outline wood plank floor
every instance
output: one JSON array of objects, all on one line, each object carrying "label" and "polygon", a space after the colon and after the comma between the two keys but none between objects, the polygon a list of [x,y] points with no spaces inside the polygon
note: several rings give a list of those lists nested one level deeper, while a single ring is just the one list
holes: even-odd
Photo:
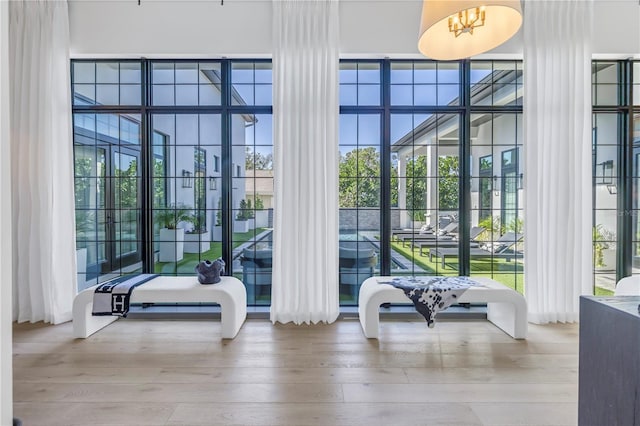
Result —
[{"label": "wood plank floor", "polygon": [[441,321],[431,330],[421,321],[382,321],[379,341],[364,338],[358,321],[345,320],[329,325],[303,326],[273,325],[266,320],[248,320],[234,341],[220,341],[220,322],[192,320],[169,321],[128,319],[116,322],[87,339],[72,339],[71,323],[56,326],[26,324],[14,325],[14,415],[22,419],[25,426],[120,425],[250,425],[271,426],[364,425],[576,425],[577,417],[578,325],[530,326],[527,341],[515,341],[486,321]]}]

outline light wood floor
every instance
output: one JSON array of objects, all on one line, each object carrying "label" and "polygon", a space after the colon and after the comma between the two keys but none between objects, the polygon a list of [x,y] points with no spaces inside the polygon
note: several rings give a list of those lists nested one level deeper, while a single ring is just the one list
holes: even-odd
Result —
[{"label": "light wood floor", "polygon": [[357,321],[343,320],[330,325],[305,326],[273,325],[266,320],[248,320],[233,341],[220,341],[220,324],[214,321],[120,320],[85,340],[71,339],[71,324],[53,326],[23,324],[14,326],[14,415],[22,419],[25,426],[72,425],[298,425],[398,426],[403,425],[577,425],[578,325],[530,326],[528,341],[515,341],[486,321],[442,321],[429,330],[423,321],[382,321],[380,340],[366,340]]}]

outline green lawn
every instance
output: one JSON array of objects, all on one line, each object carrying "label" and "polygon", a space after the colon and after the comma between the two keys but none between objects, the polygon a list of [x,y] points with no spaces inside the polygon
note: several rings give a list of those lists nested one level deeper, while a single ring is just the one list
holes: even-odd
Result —
[{"label": "green lawn", "polygon": [[[519,261],[500,259],[471,259],[471,276],[489,277],[521,293],[524,293],[524,265]],[[419,250],[404,246],[398,242],[392,242],[391,245],[393,250],[424,270],[426,275],[457,276],[459,264],[457,260],[448,260],[443,270],[439,258],[434,258],[434,262],[429,262],[428,249],[424,250],[425,256],[420,256]],[[156,273],[169,274],[193,274],[195,266],[202,260],[214,260],[222,256],[221,242],[212,242],[208,251],[199,254],[195,253],[185,253],[183,259],[177,263],[171,262],[157,262],[154,269]],[[234,249],[243,243],[253,238],[267,228],[259,228],[245,233],[233,233],[233,245]],[[601,296],[608,296],[613,295],[613,291],[596,286],[595,294]],[[354,303],[353,296],[341,294],[341,303]],[[415,271],[407,270],[406,274],[413,274]]]},{"label": "green lawn", "polygon": [[[492,278],[521,293],[524,291],[524,276],[523,278],[524,266],[520,261],[501,259],[472,259],[471,264],[471,275],[480,277],[483,276]],[[443,270],[440,258],[434,258],[434,262],[429,262],[428,249],[423,250],[424,254],[422,257],[419,253],[419,249],[412,249],[411,247],[405,246],[400,242],[391,242],[392,249],[425,270],[425,274],[432,275],[457,276],[459,264],[458,260],[447,260]],[[406,273],[413,273],[413,271],[409,271]]]},{"label": "green lawn", "polygon": [[[472,259],[471,264],[471,276],[483,276],[489,277],[523,294],[524,292],[524,265],[519,261],[513,261],[507,262],[506,259]],[[425,270],[426,274],[450,276],[456,276],[458,273],[458,262],[448,260],[446,264],[446,269],[442,269],[440,259],[434,258],[435,262],[429,262],[428,249],[424,249],[425,256],[420,256],[419,249],[413,249],[403,245],[399,242],[391,242],[392,249]],[[600,296],[609,296],[613,295],[613,291],[605,288],[595,287],[595,295]],[[409,275],[414,272],[408,271]]]},{"label": "green lawn", "polygon": [[595,295],[598,296],[610,296],[614,295],[614,294],[613,290],[603,288],[599,287],[596,287],[595,290]]},{"label": "green lawn", "polygon": [[[214,260],[222,256],[222,246],[221,242],[210,242],[210,250],[200,253],[184,253],[183,259],[178,262],[155,262],[154,272],[162,274],[195,274],[194,269],[197,264],[203,260]],[[257,228],[245,233],[233,233],[233,247],[234,249],[258,235],[268,228]]]}]

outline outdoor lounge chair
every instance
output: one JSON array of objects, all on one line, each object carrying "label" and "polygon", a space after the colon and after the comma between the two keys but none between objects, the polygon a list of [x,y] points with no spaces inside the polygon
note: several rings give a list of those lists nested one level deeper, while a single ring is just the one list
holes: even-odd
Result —
[{"label": "outdoor lounge chair", "polygon": [[[523,253],[514,250],[510,248],[523,238],[523,234],[517,234],[513,232],[507,232],[492,244],[493,250],[479,247],[475,248],[470,248],[470,258],[503,258],[509,261],[512,259],[523,257]],[[441,258],[442,269],[445,269],[446,258],[459,258],[459,252],[458,248],[442,247],[437,247],[429,249],[429,259],[432,263],[434,258]]]},{"label": "outdoor lounge chair", "polygon": [[401,241],[405,238],[420,235],[419,230],[398,230],[396,231],[392,231],[391,236],[391,240],[394,240]]},{"label": "outdoor lounge chair", "polygon": [[411,229],[393,230],[391,233],[391,239],[394,240],[402,241],[403,238],[412,236],[427,235],[434,235],[434,227],[430,225],[425,225],[418,230],[416,229],[413,230]]},{"label": "outdoor lounge chair", "polygon": [[[423,256],[423,252],[424,248],[442,247],[443,248],[451,248],[459,246],[459,241],[447,235],[437,238],[414,239],[411,245],[415,248],[419,248],[420,255]],[[485,227],[472,227],[470,231],[470,247],[475,248],[479,247],[479,242],[476,241],[476,238],[485,231]]]},{"label": "outdoor lounge chair", "polygon": [[401,239],[403,246],[410,246],[413,242],[422,241],[455,241],[454,235],[440,235],[440,236],[432,234],[424,235],[406,236]]},{"label": "outdoor lounge chair", "polygon": [[458,228],[458,222],[452,222],[444,228],[437,233],[433,234],[421,234],[417,233],[404,235],[400,235],[396,238],[402,242],[403,246],[408,245],[405,243],[420,240],[435,240],[433,239],[449,240],[453,239],[457,232]]},{"label": "outdoor lounge chair", "polygon": [[[430,249],[435,248],[453,248],[457,249],[459,246],[459,240],[455,240],[433,241],[424,240],[422,241],[416,241],[412,243],[415,248],[419,248],[419,252],[420,256],[424,256],[424,249],[426,248]],[[471,248],[479,248],[479,243],[472,241],[469,242]]]}]

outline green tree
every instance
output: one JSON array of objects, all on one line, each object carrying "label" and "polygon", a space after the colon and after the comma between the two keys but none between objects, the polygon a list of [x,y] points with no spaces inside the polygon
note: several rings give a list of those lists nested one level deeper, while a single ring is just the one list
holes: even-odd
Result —
[{"label": "green tree", "polygon": [[339,168],[339,207],[344,208],[367,207],[378,207],[380,203],[380,163],[379,154],[374,147],[366,147],[352,150],[345,155],[340,157]]},{"label": "green tree", "polygon": [[138,190],[137,167],[137,162],[134,158],[129,164],[129,168],[125,169],[115,168],[116,186],[115,198],[116,204],[119,208],[136,208],[138,203]]},{"label": "green tree", "polygon": [[[378,153],[374,147],[356,149],[340,157],[339,168],[339,207],[344,208],[367,207],[378,207],[380,204],[380,197],[379,178],[381,167]],[[391,206],[398,206],[398,177],[397,164],[393,163],[391,170]]]},{"label": "green tree", "polygon": [[245,152],[245,170],[273,170],[273,155],[270,153],[266,154],[266,155],[256,151],[253,151],[250,147],[246,147]]},{"label": "green tree", "polygon": [[391,198],[391,207],[398,207],[398,170],[396,165],[392,165],[391,172],[390,182]]},{"label": "green tree", "polygon": [[518,217],[512,219],[509,223],[505,225],[505,230],[514,232],[518,234],[522,233],[524,229],[524,222],[522,218]]},{"label": "green tree", "polygon": [[482,241],[492,241],[498,238],[502,235],[503,227],[501,221],[500,216],[488,216],[479,221],[478,226],[483,227],[485,230],[478,236],[477,240]]},{"label": "green tree", "polygon": [[245,199],[242,199],[239,204],[239,209],[236,215],[236,220],[248,220],[250,217],[248,207],[249,205]]},{"label": "green tree", "polygon": [[153,198],[154,208],[160,208],[166,205],[165,186],[165,165],[162,159],[155,158],[153,165],[154,169],[153,176]]},{"label": "green tree", "polygon": [[248,219],[253,219],[255,216],[254,207],[253,209],[251,198],[249,198],[247,199],[246,208],[246,215]]},{"label": "green tree", "polygon": [[91,179],[88,177],[92,175],[92,160],[89,158],[76,158],[75,163],[75,177],[76,175],[75,184],[75,203],[77,208],[83,208],[90,205],[91,187]]},{"label": "green tree", "polygon": [[421,155],[407,161],[406,172],[407,181],[406,186],[406,206],[414,221],[424,221],[427,202],[427,162],[426,156]]},{"label": "green tree", "polygon": [[[92,173],[92,160],[89,158],[84,158],[76,157],[75,162],[75,203],[76,209],[75,214],[75,218],[77,238],[80,240],[86,239],[89,233],[95,232],[95,216],[94,211],[82,210],[78,210],[88,208],[91,204],[92,180],[95,186],[95,179],[90,178],[95,172]],[[80,242],[77,247],[86,247],[86,243]]]},{"label": "green tree", "polygon": [[219,198],[218,201],[217,209],[216,214],[216,221],[215,226],[222,226],[222,217],[221,202],[221,198]]},{"label": "green tree", "polygon": [[440,156],[438,159],[439,209],[444,210],[455,210],[458,208],[459,162],[458,156]]}]

